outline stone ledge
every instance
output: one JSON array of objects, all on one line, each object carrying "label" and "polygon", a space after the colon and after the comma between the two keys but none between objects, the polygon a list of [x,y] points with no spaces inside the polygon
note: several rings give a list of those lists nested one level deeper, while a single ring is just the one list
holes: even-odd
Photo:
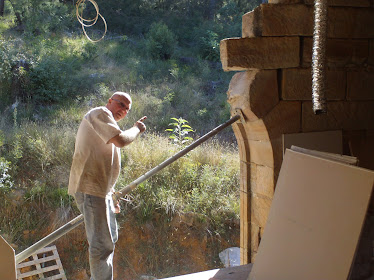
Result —
[{"label": "stone ledge", "polygon": [[299,57],[300,41],[299,37],[261,37],[257,38],[231,38],[225,39],[220,42],[220,52],[223,71],[240,71],[254,69],[272,69],[298,67],[300,61]]}]

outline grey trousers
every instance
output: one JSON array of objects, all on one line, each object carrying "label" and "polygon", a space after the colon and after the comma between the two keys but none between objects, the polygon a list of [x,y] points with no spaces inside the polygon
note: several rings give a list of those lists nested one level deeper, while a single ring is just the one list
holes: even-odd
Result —
[{"label": "grey trousers", "polygon": [[91,276],[91,280],[113,280],[113,257],[115,245],[118,239],[118,229],[114,211],[114,206],[111,193],[104,198],[78,192],[75,195],[76,202],[80,211],[83,214],[87,238],[89,245],[89,259]]}]

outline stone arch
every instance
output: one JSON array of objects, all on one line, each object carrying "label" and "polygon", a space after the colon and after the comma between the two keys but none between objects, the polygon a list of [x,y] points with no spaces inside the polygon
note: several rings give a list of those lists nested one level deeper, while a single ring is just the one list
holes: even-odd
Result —
[{"label": "stone arch", "polygon": [[240,165],[241,235],[240,242],[242,263],[248,263],[253,261],[257,251],[265,225],[273,196],[276,181],[282,160],[282,135],[285,131],[289,133],[300,131],[300,118],[301,102],[285,102],[280,100],[278,90],[278,72],[274,70],[249,70],[236,73],[231,80],[228,92],[228,101],[233,111],[240,108],[246,120],[245,124],[238,122],[232,126],[239,146]]}]

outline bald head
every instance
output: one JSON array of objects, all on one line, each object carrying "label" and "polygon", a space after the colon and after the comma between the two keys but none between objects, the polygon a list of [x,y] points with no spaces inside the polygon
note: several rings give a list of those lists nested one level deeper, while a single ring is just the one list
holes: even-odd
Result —
[{"label": "bald head", "polygon": [[131,107],[132,101],[132,100],[129,94],[124,92],[115,92],[108,101],[106,107],[112,112],[114,117],[116,121],[118,121],[124,118],[127,114]]},{"label": "bald head", "polygon": [[130,101],[131,104],[132,102],[132,100],[129,94],[125,92],[121,92],[120,91],[113,93],[114,94],[110,97],[112,98],[121,97],[125,98]]}]

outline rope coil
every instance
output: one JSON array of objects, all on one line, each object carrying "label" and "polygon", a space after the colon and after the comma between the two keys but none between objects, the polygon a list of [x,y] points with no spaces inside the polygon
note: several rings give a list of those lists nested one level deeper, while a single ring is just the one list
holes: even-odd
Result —
[{"label": "rope coil", "polygon": [[[88,0],[94,7],[96,11],[96,16],[93,18],[89,19],[85,19],[83,16],[83,8],[80,14],[79,10],[80,6],[85,4],[85,0],[78,0],[76,4],[76,16],[78,21],[81,25],[84,33],[87,38],[92,42],[98,42],[103,39],[107,31],[107,24],[104,17],[99,13],[99,8],[97,4],[94,0]],[[86,29],[87,27],[91,27],[96,24],[99,17],[101,18],[104,24],[105,28],[104,33],[100,39],[96,40],[92,40],[87,34]]]}]

